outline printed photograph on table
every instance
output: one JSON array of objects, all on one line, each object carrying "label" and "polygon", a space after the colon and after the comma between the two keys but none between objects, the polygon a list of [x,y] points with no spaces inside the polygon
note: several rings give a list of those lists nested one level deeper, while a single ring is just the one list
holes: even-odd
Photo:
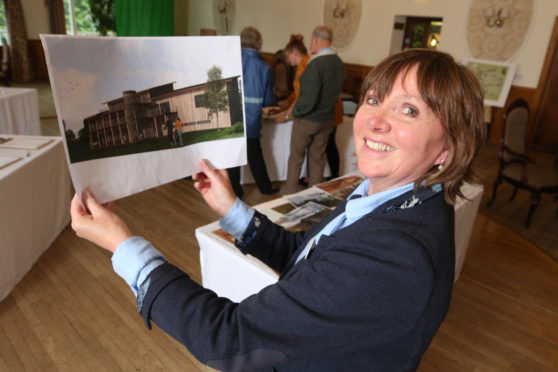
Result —
[{"label": "printed photograph on table", "polygon": [[343,176],[345,177],[338,178],[322,183],[316,185],[316,187],[328,193],[341,200],[345,199],[363,180],[363,178],[359,176],[355,175]]},{"label": "printed photograph on table", "polygon": [[328,214],[332,211],[332,209],[312,201],[309,201],[283,216],[275,222],[290,231],[306,230],[312,226],[318,223]]},{"label": "printed photograph on table", "polygon": [[316,192],[318,193],[313,193],[294,195],[287,196],[286,199],[292,204],[297,207],[299,207],[311,202],[322,205],[329,208],[332,208],[338,205],[342,201],[330,194],[323,192]]},{"label": "printed photograph on table", "polygon": [[272,208],[272,210],[284,215],[290,212],[296,208],[296,206],[290,203],[285,203],[283,204],[282,204]]},{"label": "printed photograph on table", "polygon": [[[65,147],[74,183],[91,186],[91,177],[86,174],[92,170],[110,180],[112,190],[117,187],[109,176],[116,169],[125,174],[118,178],[137,177],[139,185],[132,190],[110,191],[111,195],[120,197],[197,173],[199,158],[208,158],[216,167],[225,168],[246,164],[245,134],[242,92],[242,68],[240,52],[240,40],[238,36],[192,37],[98,37],[41,35],[60,128],[65,138]],[[155,173],[152,181],[145,184],[141,177],[151,172]]]}]

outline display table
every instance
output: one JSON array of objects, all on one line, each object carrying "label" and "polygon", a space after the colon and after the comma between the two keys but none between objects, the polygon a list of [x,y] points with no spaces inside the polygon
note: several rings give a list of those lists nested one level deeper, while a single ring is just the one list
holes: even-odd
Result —
[{"label": "display table", "polygon": [[0,87],[0,133],[30,135],[41,135],[41,130],[38,100],[38,94],[36,89],[28,88],[14,88]]},{"label": "display table", "polygon": [[[282,181],[286,180],[288,167],[288,160],[290,152],[290,142],[293,122],[277,123],[268,120],[264,120],[262,124],[262,131],[261,144],[264,158],[269,176],[271,181]],[[339,152],[340,160],[340,174],[347,174],[354,173],[358,171],[352,127],[353,118],[345,116],[343,122],[336,127],[336,144]],[[248,165],[241,167],[241,183],[253,183],[254,181]],[[301,169],[301,175],[306,176],[306,158]],[[328,176],[331,174],[326,161],[326,167],[324,170],[324,176]]]},{"label": "display table", "polygon": [[22,149],[4,147],[11,142],[2,143],[0,150],[0,199],[0,300],[6,297],[14,287],[30,269],[44,251],[48,248],[70,220],[69,211],[72,194],[71,182],[61,137],[47,137],[19,136],[0,134],[0,138],[9,138],[39,140],[50,140],[49,143],[38,149]]},{"label": "display table", "polygon": [[[203,286],[214,291],[220,296],[226,297],[236,302],[240,302],[245,298],[260,291],[264,287],[276,282],[278,278],[277,273],[252,256],[243,254],[229,241],[213,233],[220,228],[217,221],[196,229],[195,233],[200,247],[200,260]],[[469,200],[459,199],[455,206],[455,243],[456,257],[454,282],[458,280],[466,255],[472,230],[482,196],[483,186],[466,184],[462,188],[463,193]],[[269,217],[273,222],[282,216],[271,208],[287,203],[283,197],[255,206],[255,208]]]}]

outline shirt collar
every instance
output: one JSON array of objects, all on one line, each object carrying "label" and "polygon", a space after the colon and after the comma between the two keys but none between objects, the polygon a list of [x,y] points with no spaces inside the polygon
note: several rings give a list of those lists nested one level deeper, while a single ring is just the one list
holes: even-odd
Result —
[{"label": "shirt collar", "polygon": [[337,54],[335,50],[331,47],[328,47],[321,49],[319,52],[312,56],[311,55],[310,61],[311,61],[322,56],[332,55],[336,55]]},{"label": "shirt collar", "polygon": [[370,180],[366,179],[352,192],[348,198],[349,199],[358,195],[363,196],[355,199],[348,200],[345,209],[346,216],[348,219],[359,218],[371,212],[377,207],[387,201],[401,195],[414,188],[414,183],[412,182],[405,185],[383,191],[372,195],[368,195]]}]

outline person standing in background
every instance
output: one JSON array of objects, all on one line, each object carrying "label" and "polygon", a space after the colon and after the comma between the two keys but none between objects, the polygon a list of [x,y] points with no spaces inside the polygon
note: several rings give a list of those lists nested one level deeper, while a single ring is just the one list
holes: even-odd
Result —
[{"label": "person standing in background", "polygon": [[[286,121],[287,111],[291,112],[300,94],[300,85],[299,78],[306,68],[310,59],[306,48],[303,41],[303,35],[299,34],[291,34],[289,42],[284,49],[284,53],[289,64],[297,67],[293,83],[293,91],[287,99],[287,104],[284,114],[276,116],[275,121],[281,123]],[[333,131],[329,137],[326,149],[326,153],[331,172],[331,178],[335,178],[339,176],[339,155],[335,141],[336,126],[343,122],[343,108],[341,99],[338,99],[334,111],[334,120],[335,126]],[[308,179],[301,178],[299,184],[306,186],[308,185]]]},{"label": "person standing in background", "polygon": [[[247,142],[247,152],[248,164],[260,193],[265,194],[272,194],[279,191],[279,187],[273,187],[268,175],[260,140],[261,134],[262,106],[270,106],[274,104],[273,90],[274,84],[274,78],[270,68],[263,60],[259,53],[263,42],[261,34],[255,27],[247,26],[240,33],[243,73],[244,99]],[[236,195],[240,197],[243,193],[240,183],[240,167],[235,167],[228,170],[233,186]]]},{"label": "person standing in background", "polygon": [[329,137],[334,129],[335,118],[334,113],[344,79],[344,67],[342,61],[331,47],[333,36],[331,30],[325,26],[319,26],[314,29],[310,43],[310,51],[313,55],[304,71],[299,77],[300,89],[300,94],[292,109],[287,109],[285,120],[294,119],[292,132],[285,193],[293,193],[297,191],[297,186],[305,152],[308,148],[309,158],[309,186],[314,185],[322,181],[326,157],[326,148]]},{"label": "person standing in background", "polygon": [[326,148],[326,154],[331,173],[329,179],[331,179],[339,177],[340,163],[340,157],[338,149],[336,143],[336,130],[339,125],[343,123],[343,109],[342,100],[338,99],[334,112],[334,128],[328,139],[328,142]]}]

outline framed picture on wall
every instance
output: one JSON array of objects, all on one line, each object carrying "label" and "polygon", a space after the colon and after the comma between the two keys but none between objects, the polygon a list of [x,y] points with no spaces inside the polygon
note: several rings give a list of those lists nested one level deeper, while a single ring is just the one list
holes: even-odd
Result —
[{"label": "framed picture on wall", "polygon": [[467,58],[463,60],[463,64],[472,70],[479,80],[484,92],[484,101],[485,105],[489,106],[504,107],[516,70],[516,64],[504,62]]}]

